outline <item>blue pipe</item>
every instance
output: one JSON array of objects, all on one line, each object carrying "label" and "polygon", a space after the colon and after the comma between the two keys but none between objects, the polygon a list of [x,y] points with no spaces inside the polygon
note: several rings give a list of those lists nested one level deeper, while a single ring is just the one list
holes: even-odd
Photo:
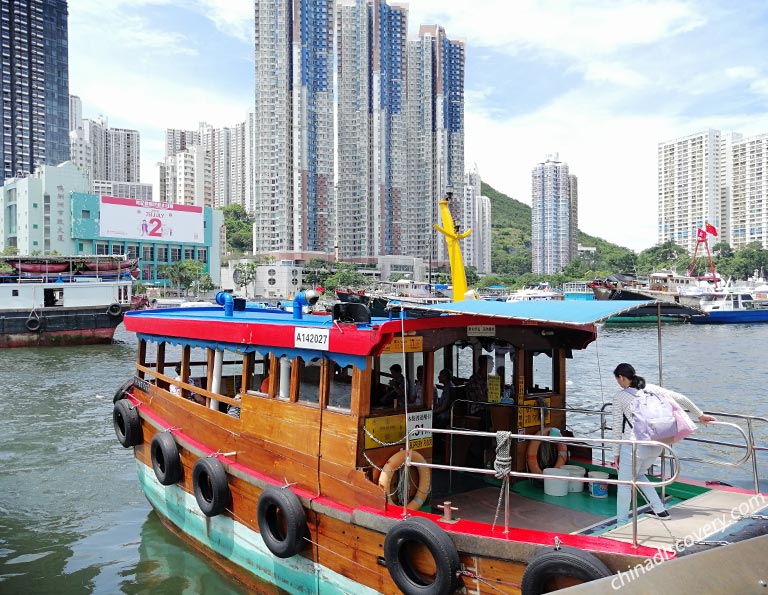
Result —
[{"label": "blue pipe", "polygon": [[225,317],[232,317],[234,309],[234,303],[233,296],[229,292],[221,291],[216,294],[215,300],[217,304],[224,306]]}]

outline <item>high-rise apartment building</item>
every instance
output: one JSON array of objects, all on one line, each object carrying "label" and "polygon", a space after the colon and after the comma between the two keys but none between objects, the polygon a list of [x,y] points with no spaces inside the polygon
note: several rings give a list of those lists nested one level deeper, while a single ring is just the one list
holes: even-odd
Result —
[{"label": "high-rise apartment building", "polygon": [[441,26],[421,26],[418,36],[408,40],[407,110],[408,134],[408,191],[405,222],[407,254],[428,258],[431,246],[432,256],[444,261],[446,255],[444,242],[432,242],[431,227],[438,221],[437,202],[450,190],[456,199],[450,203],[454,221],[463,221],[462,204],[464,173],[464,77],[465,45],[463,41],[449,39]]},{"label": "high-rise apartment building", "polygon": [[[137,130],[118,128],[109,128],[107,118],[101,115],[94,119],[82,118],[79,98],[71,95],[70,102],[70,115],[75,121],[70,125],[72,129],[69,134],[70,142],[70,160],[87,173],[91,181],[111,182],[140,183],[140,135]],[[94,186],[91,191],[96,191]]]},{"label": "high-rise apartment building", "polygon": [[536,274],[551,274],[559,272],[570,262],[572,246],[571,238],[572,196],[576,194],[576,190],[571,188],[571,178],[567,164],[559,161],[557,154],[547,155],[547,160],[537,165],[532,172],[532,203],[531,207],[532,219],[532,272]]},{"label": "high-rise apartment building", "polygon": [[462,207],[462,219],[458,221],[461,231],[472,228],[472,234],[463,242],[462,251],[466,265],[473,266],[478,273],[486,274],[491,272],[491,227],[490,220],[491,214],[490,199],[481,195],[481,189],[482,181],[476,164],[472,170],[466,173],[463,186],[464,190],[464,199]]},{"label": "high-rise apartment building", "polygon": [[254,252],[285,251],[305,252],[314,251],[328,252],[333,249],[332,224],[332,207],[334,172],[333,23],[333,0],[255,0],[255,78],[253,179],[254,225]]},{"label": "high-rise apartment building", "polygon": [[338,91],[338,243],[340,256],[344,258],[371,258],[379,255],[404,253],[403,231],[407,182],[407,126],[405,121],[407,8],[401,5],[390,5],[381,0],[341,0],[337,7],[338,57],[337,61]]},{"label": "high-rise apartment building", "polygon": [[723,219],[720,226],[732,248],[739,249],[753,242],[759,243],[763,249],[768,249],[768,133],[745,138],[739,137],[726,145],[727,159],[731,165],[729,175],[728,199]]},{"label": "high-rise apartment building", "polygon": [[570,237],[569,258],[569,262],[575,259],[578,255],[578,247],[579,243],[578,232],[578,181],[577,176],[569,173],[569,202],[570,228],[569,233]]},{"label": "high-rise apartment building", "polygon": [[184,150],[166,158],[164,162],[158,163],[156,169],[155,187],[157,188],[157,201],[162,202],[207,207],[212,207],[212,180],[210,153],[200,145],[191,145]]},{"label": "high-rise apartment building", "polygon": [[68,70],[68,13],[66,0],[3,0],[0,10],[0,27],[2,35],[2,115],[3,121],[1,151],[4,179],[33,172],[36,164],[58,164],[69,159],[69,93]]},{"label": "high-rise apartment building", "polygon": [[706,222],[720,228],[722,181],[721,159],[725,152],[721,150],[721,131],[711,129],[699,133],[660,143],[658,147],[658,242],[663,243],[670,240],[692,252],[696,245],[698,228],[704,228]]},{"label": "high-rise apartment building", "polygon": [[201,142],[200,130],[195,131],[176,129],[166,129],[165,138],[165,158],[171,157],[184,150],[189,146],[195,145],[199,145]]}]

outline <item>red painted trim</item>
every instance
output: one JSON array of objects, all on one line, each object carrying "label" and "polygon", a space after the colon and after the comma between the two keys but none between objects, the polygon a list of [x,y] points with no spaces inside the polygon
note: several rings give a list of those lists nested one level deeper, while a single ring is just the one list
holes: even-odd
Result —
[{"label": "red painted trim", "polygon": [[[540,545],[553,545],[556,537],[564,545],[587,551],[649,557],[657,553],[656,549],[643,546],[635,548],[630,544],[602,537],[572,535],[568,533],[563,533],[511,528],[508,534],[503,534],[503,527],[497,526],[494,531],[489,524],[463,520],[449,526],[439,522],[440,516],[416,511],[409,511],[409,515],[420,516],[433,520],[448,533],[469,535],[485,539],[498,539],[506,541]],[[361,506],[354,509],[339,504],[325,497],[299,489],[293,488],[299,497],[318,502],[332,509],[351,514],[355,509],[377,516],[393,519],[402,519],[402,507],[390,506],[384,511],[365,506]],[[282,486],[284,483],[264,474],[242,465],[230,458],[218,454],[219,460],[245,474],[275,486]],[[133,397],[128,397],[140,410],[145,415],[167,430],[170,424],[150,410],[147,405]],[[197,449],[210,455],[216,452],[180,430],[173,430],[174,434],[186,441]]]}]

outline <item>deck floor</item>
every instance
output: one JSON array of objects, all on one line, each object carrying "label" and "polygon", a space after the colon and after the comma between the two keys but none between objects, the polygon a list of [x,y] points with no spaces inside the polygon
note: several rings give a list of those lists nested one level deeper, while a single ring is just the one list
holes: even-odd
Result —
[{"label": "deck floor", "polygon": [[[600,522],[604,517],[552,503],[533,499],[510,491],[510,527],[569,533]],[[451,506],[459,508],[454,513],[454,517],[478,522],[493,523],[500,492],[499,487],[484,487],[450,496]],[[504,507],[503,501],[495,524],[504,526]]]},{"label": "deck floor", "polygon": [[[670,519],[663,520],[647,516],[638,519],[637,528],[638,545],[670,550],[680,541],[687,544],[708,539],[720,539],[719,534],[727,533],[729,528],[736,528],[740,514],[754,514],[766,507],[767,501],[758,495],[716,490],[712,490],[677,504],[669,509]],[[631,543],[633,539],[632,534],[632,522],[604,533],[607,537]]]}]

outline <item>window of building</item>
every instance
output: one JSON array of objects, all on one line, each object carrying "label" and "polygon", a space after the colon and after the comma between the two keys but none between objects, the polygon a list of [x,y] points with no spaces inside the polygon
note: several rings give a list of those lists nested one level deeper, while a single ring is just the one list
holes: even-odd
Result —
[{"label": "window of building", "polygon": [[142,249],[142,260],[146,261],[150,261],[154,260],[153,255],[153,246],[143,246]]},{"label": "window of building", "polygon": [[81,218],[84,219],[90,219],[90,211],[88,210],[82,210],[81,213]]},{"label": "window of building", "polygon": [[36,245],[37,247],[38,243],[37,241],[33,241],[32,243],[35,247]]},{"label": "window of building", "polygon": [[134,259],[138,257],[138,245],[136,244],[129,244],[128,246],[127,253],[127,257],[130,259]]},{"label": "window of building", "polygon": [[96,255],[108,255],[108,243],[104,242],[96,242],[95,245],[95,251]]},{"label": "window of building", "polygon": [[176,262],[181,260],[181,248],[179,247],[173,247],[171,248],[170,249],[170,254],[171,260],[172,262]]},{"label": "window of building", "polygon": [[157,256],[156,260],[159,262],[167,262],[168,260],[168,248],[164,246],[158,246],[157,249]]},{"label": "window of building", "polygon": [[203,263],[207,263],[207,249],[203,248],[199,248],[198,251],[198,261],[202,262]]},{"label": "window of building", "polygon": [[125,253],[125,246],[122,244],[113,244],[112,247],[112,254],[115,255],[124,255]]},{"label": "window of building", "polygon": [[38,225],[37,224],[33,224],[33,229],[37,229],[38,227]]},{"label": "window of building", "polygon": [[184,259],[187,260],[194,260],[195,256],[194,255],[195,249],[192,247],[185,247],[184,250]]}]

